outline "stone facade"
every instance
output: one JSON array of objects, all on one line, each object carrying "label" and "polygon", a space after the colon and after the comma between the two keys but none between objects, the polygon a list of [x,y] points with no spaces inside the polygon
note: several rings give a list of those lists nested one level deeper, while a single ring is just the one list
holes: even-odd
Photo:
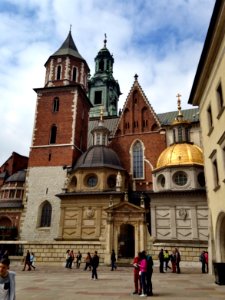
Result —
[{"label": "stone facade", "polygon": [[[61,167],[34,167],[29,169],[26,185],[26,191],[24,199],[24,204],[25,208],[22,215],[21,220],[21,240],[30,241],[38,241],[54,240],[58,235],[60,215],[60,203],[59,199],[55,196],[57,192],[60,193],[64,184],[66,175],[66,171]],[[44,202],[48,201],[52,207],[52,214],[51,227],[40,227],[41,209]]]}]

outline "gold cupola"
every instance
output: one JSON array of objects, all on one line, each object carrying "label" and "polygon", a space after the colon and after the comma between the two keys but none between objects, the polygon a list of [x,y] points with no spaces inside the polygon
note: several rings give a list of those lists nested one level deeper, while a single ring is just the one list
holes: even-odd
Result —
[{"label": "gold cupola", "polygon": [[203,166],[203,154],[201,149],[197,146],[192,144],[187,143],[179,144],[181,143],[177,144],[174,144],[170,146],[163,151],[159,157],[157,161],[156,170],[167,167],[178,166],[198,165]]},{"label": "gold cupola", "polygon": [[154,172],[162,168],[178,166],[187,166],[196,165],[203,166],[203,153],[200,147],[190,142],[190,137],[189,130],[190,132],[191,123],[183,118],[183,115],[181,111],[181,105],[180,94],[177,95],[178,101],[178,113],[174,121],[172,122],[171,127],[173,131],[173,143],[162,152],[157,161],[156,167],[154,170]]}]

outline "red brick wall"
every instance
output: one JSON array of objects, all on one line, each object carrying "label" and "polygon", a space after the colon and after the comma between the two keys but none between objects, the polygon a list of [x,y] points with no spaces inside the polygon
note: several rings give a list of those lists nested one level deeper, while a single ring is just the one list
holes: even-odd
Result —
[{"label": "red brick wall", "polygon": [[120,158],[122,165],[128,172],[132,172],[131,167],[131,157],[130,152],[132,145],[136,140],[140,140],[143,144],[144,149],[144,157],[150,163],[144,162],[145,171],[145,180],[136,180],[137,184],[136,186],[137,190],[152,190],[152,171],[150,164],[155,168],[158,157],[166,147],[166,140],[165,135],[160,133],[160,125],[157,120],[154,112],[141,91],[138,83],[132,87],[134,88],[130,93],[126,103],[126,107],[124,108],[123,113],[119,122],[115,137],[111,140],[110,146],[116,151]]},{"label": "red brick wall", "polygon": [[[30,152],[29,166],[49,166],[72,165],[75,159],[77,159],[81,153],[78,149],[85,151],[87,146],[87,132],[88,120],[89,104],[83,91],[77,86],[72,88],[68,87],[52,89],[51,90],[47,89],[41,92],[40,98],[38,98],[36,120],[35,120],[33,144],[34,147],[39,146],[45,146],[47,147],[32,148]],[[56,143],[49,145],[51,128],[54,123],[57,127]],[[55,97],[59,97],[59,112],[53,112],[53,101]],[[78,93],[76,107],[74,107],[74,93]],[[73,150],[71,143],[74,138],[76,147]],[[63,145],[65,144],[71,144],[69,145]]]}]

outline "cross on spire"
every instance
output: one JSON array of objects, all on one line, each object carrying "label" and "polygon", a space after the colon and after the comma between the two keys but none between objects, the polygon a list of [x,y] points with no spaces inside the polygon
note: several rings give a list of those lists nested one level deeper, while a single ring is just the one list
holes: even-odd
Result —
[{"label": "cross on spire", "polygon": [[180,97],[183,96],[178,93],[176,96],[178,98],[177,102],[178,106],[178,115],[181,115],[181,101]]},{"label": "cross on spire", "polygon": [[106,32],[104,35],[105,39],[104,40],[104,48],[106,48],[107,38]]},{"label": "cross on spire", "polygon": [[72,24],[70,24],[70,33],[72,29]]}]

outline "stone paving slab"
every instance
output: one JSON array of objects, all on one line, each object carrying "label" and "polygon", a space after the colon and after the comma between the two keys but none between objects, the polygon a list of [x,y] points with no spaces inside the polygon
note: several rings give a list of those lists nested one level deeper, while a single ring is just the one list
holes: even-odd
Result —
[{"label": "stone paving slab", "polygon": [[[132,295],[133,289],[133,269],[130,267],[121,267],[112,272],[109,267],[104,266],[100,266],[98,270],[99,280],[91,280],[91,272],[80,269],[67,269],[61,266],[38,266],[35,271],[22,271],[20,267],[16,266],[10,268],[16,271],[16,292],[17,300],[96,300],[118,300],[122,299],[127,300],[134,300],[144,298],[137,295]],[[214,275],[201,274],[200,269],[192,268],[183,268],[181,274],[174,274],[170,272],[162,274],[158,272],[158,268],[155,268],[153,275],[153,290],[154,296],[148,298],[160,300],[165,299],[171,300],[176,299],[184,300],[189,299],[203,300],[212,299],[214,300],[225,299],[225,286],[220,286],[215,283]]]}]

